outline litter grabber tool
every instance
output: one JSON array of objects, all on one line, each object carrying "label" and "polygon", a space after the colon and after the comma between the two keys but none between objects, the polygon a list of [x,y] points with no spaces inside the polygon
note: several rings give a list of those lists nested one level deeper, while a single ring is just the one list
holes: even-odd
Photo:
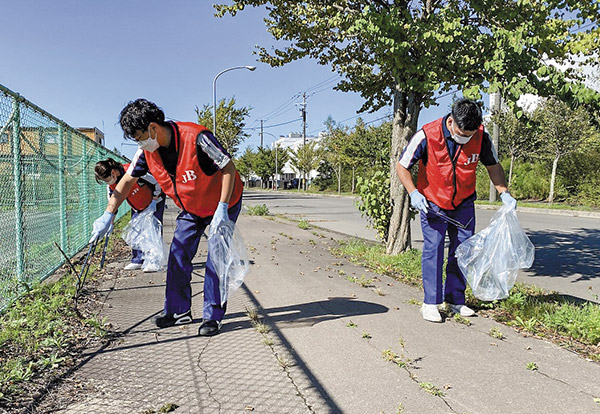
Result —
[{"label": "litter grabber tool", "polygon": [[105,237],[105,239],[102,254],[100,265],[100,269],[103,269],[105,261],[107,246],[109,240],[110,232],[108,232]]},{"label": "litter grabber tool", "polygon": [[98,239],[95,239],[90,245],[83,264],[81,270],[80,274],[78,276],[78,285],[76,291],[76,297],[77,297],[84,284],[88,274],[91,263],[90,257],[92,257],[95,251],[96,247],[98,243]]},{"label": "litter grabber tool", "polygon": [[78,273],[74,266],[70,260],[69,258],[58,244],[59,243],[55,242],[54,243],[61,253],[70,267],[74,275],[77,275]]},{"label": "litter grabber tool", "polygon": [[466,229],[469,225],[473,219],[473,216],[465,225],[460,222],[444,214],[438,212],[432,209],[428,210],[433,213],[447,222],[456,226],[462,229]]}]

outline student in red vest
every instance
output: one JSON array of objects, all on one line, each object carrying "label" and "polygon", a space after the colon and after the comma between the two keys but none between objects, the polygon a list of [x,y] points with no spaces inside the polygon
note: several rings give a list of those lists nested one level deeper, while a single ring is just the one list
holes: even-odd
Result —
[{"label": "student in red vest", "polygon": [[[112,195],[104,215],[95,221],[94,227],[99,229],[98,238],[108,230],[114,213],[138,178],[149,171],[154,176],[164,191],[182,211],[178,216],[168,261],[164,310],[152,319],[159,328],[192,322],[191,303],[191,286],[192,260],[196,253],[201,236],[208,225],[217,225],[227,219],[236,221],[241,209],[243,184],[230,156],[208,129],[195,123],[165,121],[164,112],[153,103],[144,99],[139,99],[128,104],[120,113],[120,122],[125,137],[137,141],[139,148],[131,164]],[[220,331],[226,307],[220,305],[219,283],[209,254],[207,258],[203,292],[204,296],[203,319],[198,332],[199,336],[212,336]]]},{"label": "student in red vest", "polygon": [[[137,183],[133,185],[126,199],[131,208],[131,219],[135,218],[140,213],[148,208],[154,211],[154,215],[162,225],[165,205],[165,196],[157,182],[151,174],[147,174],[138,179]],[[98,183],[105,183],[107,186],[107,193],[109,201],[113,192],[130,165],[129,163],[121,164],[109,157],[108,159],[97,162],[95,166],[95,178]],[[142,251],[136,249],[132,249],[132,259],[130,263],[124,267],[125,270],[136,270],[142,268],[144,259]],[[143,269],[144,272],[155,272],[160,270],[157,265],[152,263],[146,265]]]},{"label": "student in red vest", "polygon": [[[516,201],[508,191],[505,174],[489,135],[482,126],[482,112],[477,102],[462,98],[453,105],[451,113],[426,125],[413,136],[404,150],[396,167],[398,177],[410,196],[412,207],[420,211],[423,238],[422,273],[424,292],[424,300],[421,311],[425,320],[436,322],[443,321],[437,307],[445,301],[452,311],[463,316],[474,316],[475,312],[465,305],[466,281],[458,266],[455,252],[458,245],[473,235],[475,226],[476,170],[478,160],[483,163],[504,204],[516,209]],[[445,285],[442,279],[442,268],[444,260],[444,242],[447,233],[449,238],[449,245]],[[410,168],[418,162],[419,167],[416,187],[413,181]]]}]

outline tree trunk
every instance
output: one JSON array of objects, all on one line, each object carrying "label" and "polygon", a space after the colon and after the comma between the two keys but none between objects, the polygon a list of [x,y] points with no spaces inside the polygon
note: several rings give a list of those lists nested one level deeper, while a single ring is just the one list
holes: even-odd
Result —
[{"label": "tree trunk", "polygon": [[338,168],[338,193],[341,194],[341,180],[342,168],[341,163],[339,163]]},{"label": "tree trunk", "polygon": [[508,183],[508,187],[510,190],[511,184],[512,176],[514,160],[514,155],[511,154],[511,158],[509,172]]},{"label": "tree trunk", "polygon": [[556,156],[553,162],[553,163],[550,186],[550,191],[548,199],[549,203],[553,203],[554,195],[554,188],[555,184],[557,167],[560,156]]},{"label": "tree trunk", "polygon": [[355,166],[353,166],[352,169],[352,181],[351,190],[351,194],[354,194],[355,188]]},{"label": "tree trunk", "polygon": [[411,248],[410,219],[409,209],[410,205],[410,198],[400,182],[396,172],[396,164],[403,148],[407,145],[408,141],[416,131],[420,108],[420,104],[416,96],[411,93],[407,94],[396,88],[394,94],[394,112],[392,132],[392,140],[390,154],[390,193],[392,208],[392,214],[389,225],[386,252],[392,256]]}]

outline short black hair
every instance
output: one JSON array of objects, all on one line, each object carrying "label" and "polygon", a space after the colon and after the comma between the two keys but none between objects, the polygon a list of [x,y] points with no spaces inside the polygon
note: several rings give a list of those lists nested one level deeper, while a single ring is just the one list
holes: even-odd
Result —
[{"label": "short black hair", "polygon": [[475,101],[463,98],[453,104],[451,113],[452,117],[460,129],[468,131],[473,131],[478,129],[482,123],[482,111],[480,105]]},{"label": "short black hair", "polygon": [[134,101],[130,101],[123,109],[120,114],[119,121],[124,133],[123,135],[125,139],[134,139],[133,137],[137,131],[146,131],[150,123],[154,122],[164,127],[165,123],[165,117],[164,113],[157,105],[152,102],[142,98],[140,98]]}]

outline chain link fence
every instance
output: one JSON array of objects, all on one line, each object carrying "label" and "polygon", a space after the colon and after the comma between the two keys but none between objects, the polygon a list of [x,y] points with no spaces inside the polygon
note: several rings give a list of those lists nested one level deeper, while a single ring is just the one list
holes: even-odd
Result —
[{"label": "chain link fence", "polygon": [[[45,279],[64,263],[64,258],[56,246],[55,241],[70,258],[88,244],[94,219],[101,215],[107,204],[106,186],[97,184],[94,178],[94,166],[97,161],[111,157],[120,162],[128,161],[17,94],[0,85],[0,311],[9,306],[22,290],[36,281]],[[118,218],[128,212],[129,208],[120,208]]]}]

